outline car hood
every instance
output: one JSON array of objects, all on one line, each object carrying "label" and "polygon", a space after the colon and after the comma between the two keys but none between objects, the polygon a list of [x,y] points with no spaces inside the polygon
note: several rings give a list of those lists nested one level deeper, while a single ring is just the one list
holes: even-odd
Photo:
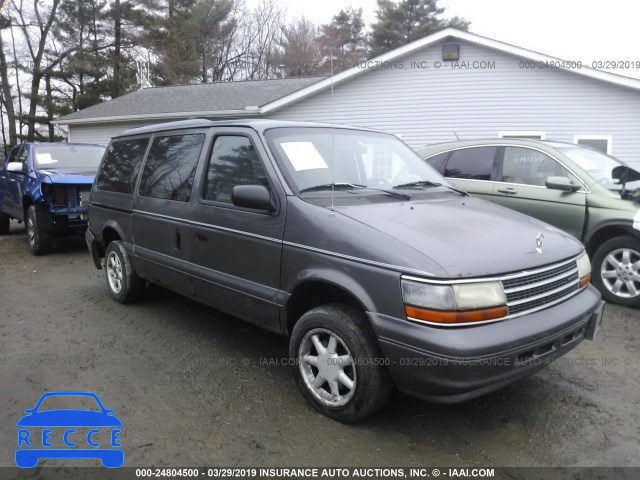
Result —
[{"label": "car hood", "polygon": [[16,424],[17,427],[122,427],[122,422],[115,416],[106,414],[101,412],[85,410],[51,410],[23,416]]},{"label": "car hood", "polygon": [[90,169],[79,169],[71,171],[69,170],[42,169],[37,171],[44,182],[55,184],[92,184],[96,174],[96,170]]},{"label": "car hood", "polygon": [[[554,227],[522,214],[473,197],[455,197],[450,194],[444,196],[416,201],[357,206],[336,207],[336,212],[355,221],[382,235],[396,239],[395,261],[405,261],[397,264],[409,268],[434,272],[434,276],[441,276],[445,271],[447,277],[472,277],[497,275],[535,268],[563,260],[581,253],[584,249],[579,242],[569,235]],[[537,238],[542,233],[542,253],[536,252]],[[434,263],[438,264],[441,271],[433,271]],[[424,260],[419,260],[418,251]]]}]

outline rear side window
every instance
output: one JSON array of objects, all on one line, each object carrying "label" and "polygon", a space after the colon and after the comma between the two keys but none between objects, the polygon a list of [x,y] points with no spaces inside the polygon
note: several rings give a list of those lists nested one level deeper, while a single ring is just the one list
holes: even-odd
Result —
[{"label": "rear side window", "polygon": [[486,180],[490,180],[493,168],[496,151],[496,147],[479,147],[477,148],[469,148],[453,151],[445,169],[445,177],[465,179]]},{"label": "rear side window", "polygon": [[199,157],[205,140],[205,134],[185,134],[183,135],[159,136],[154,139],[143,171],[139,192],[139,195],[161,199],[188,202],[191,196],[191,192]]},{"label": "rear side window", "polygon": [[97,190],[109,191],[128,194],[132,194],[133,190],[148,143],[148,138],[141,138],[139,139],[123,140],[113,142],[109,145],[96,177],[96,186]]},{"label": "rear side window", "polygon": [[204,195],[204,199],[227,203],[231,203],[231,194],[234,186],[243,185],[261,185],[268,186],[268,181],[261,162],[253,145],[248,138],[240,136],[221,136],[216,139],[208,169]]}]

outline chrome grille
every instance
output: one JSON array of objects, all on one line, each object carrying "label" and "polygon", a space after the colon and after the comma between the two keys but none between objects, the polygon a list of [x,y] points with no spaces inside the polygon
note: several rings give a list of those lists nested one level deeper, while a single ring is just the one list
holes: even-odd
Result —
[{"label": "chrome grille", "polygon": [[578,291],[578,271],[576,261],[572,260],[555,266],[530,272],[509,278],[503,278],[501,281],[507,297],[507,304],[509,308],[509,316],[540,308],[553,303]]}]

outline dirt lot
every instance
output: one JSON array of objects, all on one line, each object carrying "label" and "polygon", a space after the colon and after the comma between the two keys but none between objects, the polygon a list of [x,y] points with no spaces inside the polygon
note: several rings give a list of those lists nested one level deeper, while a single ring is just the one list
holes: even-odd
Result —
[{"label": "dirt lot", "polygon": [[[16,422],[46,391],[79,390],[96,392],[107,408],[113,408],[123,423],[125,466],[440,466],[640,466],[640,316],[637,311],[608,305],[602,330],[595,342],[586,342],[539,374],[491,395],[459,405],[433,405],[398,393],[379,416],[353,426],[341,425],[314,412],[301,397],[286,366],[276,364],[287,355],[287,340],[153,286],[147,289],[145,301],[131,306],[118,305],[108,297],[102,271],[94,270],[82,238],[59,241],[54,254],[36,258],[28,252],[23,226],[13,223],[11,235],[0,237],[0,466],[13,467],[17,436]],[[43,460],[38,466],[68,465],[70,461]]]}]

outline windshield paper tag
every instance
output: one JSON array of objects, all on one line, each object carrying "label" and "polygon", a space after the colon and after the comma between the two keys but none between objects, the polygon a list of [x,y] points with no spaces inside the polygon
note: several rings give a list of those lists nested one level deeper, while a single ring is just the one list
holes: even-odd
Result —
[{"label": "windshield paper tag", "polygon": [[36,153],[36,157],[38,164],[42,165],[47,164],[54,164],[58,162],[52,158],[50,153]]},{"label": "windshield paper tag", "polygon": [[301,171],[315,169],[327,169],[328,165],[325,161],[312,142],[288,142],[280,144],[281,145],[294,169],[297,171]]}]

